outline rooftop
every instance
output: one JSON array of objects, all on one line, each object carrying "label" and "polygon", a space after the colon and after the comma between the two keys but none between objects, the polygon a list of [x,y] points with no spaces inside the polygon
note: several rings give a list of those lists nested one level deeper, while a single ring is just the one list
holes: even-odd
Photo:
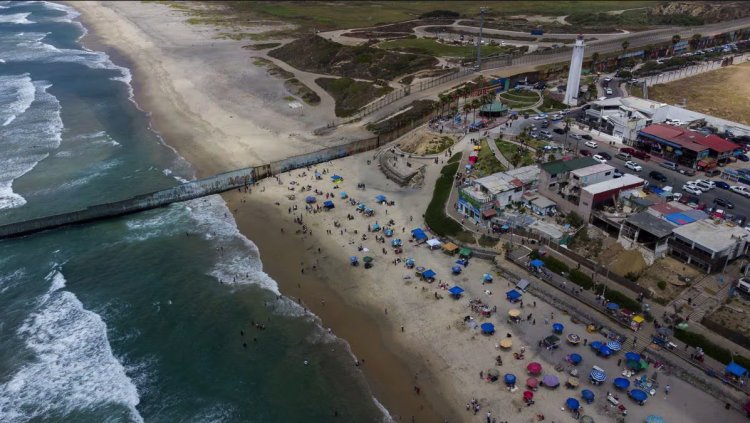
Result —
[{"label": "rooftop", "polygon": [[625,221],[660,238],[666,237],[672,233],[674,226],[663,220],[647,212],[642,212],[629,216]]},{"label": "rooftop", "polygon": [[717,224],[710,220],[699,220],[692,223],[686,224],[674,229],[673,233],[682,238],[690,241],[715,252],[720,252],[725,250],[734,246],[738,238],[748,238],[748,232],[740,227],[723,224]]},{"label": "rooftop", "polygon": [[[481,186],[487,191],[489,195],[493,195],[515,189],[529,183],[537,180],[540,172],[539,167],[534,165],[514,169],[509,171],[492,174],[485,177],[479,178],[474,181],[474,186]],[[474,191],[469,188],[464,190],[468,192]]]},{"label": "rooftop", "polygon": [[615,167],[605,164],[597,163],[597,164],[583,168],[577,169],[570,173],[579,177],[584,177],[608,171],[613,171]]},{"label": "rooftop", "polygon": [[702,151],[709,148],[720,153],[730,152],[739,148],[737,144],[713,134],[708,135],[704,135],[698,132],[679,127],[663,124],[655,124],[647,127],[640,131],[643,133],[654,136],[679,145],[693,151]]},{"label": "rooftop", "polygon": [[691,209],[691,208],[687,206],[677,202],[671,202],[667,203],[663,203],[655,204],[649,207],[650,211],[658,217]]},{"label": "rooftop", "polygon": [[561,160],[550,162],[540,165],[541,169],[547,173],[553,175],[587,167],[598,164],[600,163],[589,157],[581,157],[570,160]]},{"label": "rooftop", "polygon": [[644,180],[634,175],[625,173],[622,177],[597,183],[584,187],[583,190],[592,194],[597,194],[616,189],[620,189],[631,188],[643,184]]}]

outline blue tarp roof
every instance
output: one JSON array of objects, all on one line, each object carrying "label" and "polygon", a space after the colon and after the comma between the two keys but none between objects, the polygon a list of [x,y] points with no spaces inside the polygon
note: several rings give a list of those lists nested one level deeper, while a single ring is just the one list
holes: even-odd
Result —
[{"label": "blue tarp roof", "polygon": [[450,287],[449,292],[454,295],[459,295],[464,292],[464,289],[458,286],[455,286],[451,288]]},{"label": "blue tarp roof", "polygon": [[412,235],[418,240],[422,239],[426,239],[428,238],[424,231],[420,228],[418,228],[412,230]]},{"label": "blue tarp roof", "polygon": [[676,212],[666,215],[665,217],[667,220],[678,225],[684,225],[690,223],[695,222],[695,219],[681,212]]},{"label": "blue tarp roof", "polygon": [[748,372],[745,368],[741,366],[734,362],[730,362],[727,366],[726,365],[725,372],[733,375],[738,377],[742,377],[747,376]]},{"label": "blue tarp roof", "polygon": [[544,264],[545,263],[541,260],[539,259],[535,259],[530,262],[531,266],[536,267],[542,267]]},{"label": "blue tarp roof", "polygon": [[422,273],[422,274],[424,278],[433,278],[436,276],[436,272],[431,269],[429,269]]},{"label": "blue tarp roof", "polygon": [[506,295],[507,299],[511,300],[515,300],[520,298],[522,295],[521,293],[515,290],[511,290],[507,292],[506,291]]}]

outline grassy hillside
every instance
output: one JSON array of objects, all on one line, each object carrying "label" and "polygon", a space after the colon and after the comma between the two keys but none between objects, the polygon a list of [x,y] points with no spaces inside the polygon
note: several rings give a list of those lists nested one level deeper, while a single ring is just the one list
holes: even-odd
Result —
[{"label": "grassy hillside", "polygon": [[378,87],[372,83],[361,81],[357,81],[350,78],[320,78],[315,80],[316,83],[330,94],[335,99],[335,112],[337,116],[342,117],[349,116],[355,113],[363,106],[375,99],[391,91],[392,87]]}]

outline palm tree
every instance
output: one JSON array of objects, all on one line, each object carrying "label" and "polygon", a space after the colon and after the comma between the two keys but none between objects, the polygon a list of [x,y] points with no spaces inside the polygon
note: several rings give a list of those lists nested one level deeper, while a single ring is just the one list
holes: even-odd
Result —
[{"label": "palm tree", "polygon": [[690,41],[689,42],[693,50],[696,50],[698,46],[698,44],[702,38],[702,35],[697,33],[692,36]]},{"label": "palm tree", "polygon": [[467,122],[468,114],[471,110],[471,105],[465,102],[463,108],[463,110],[465,114],[464,121],[464,125],[467,126]]},{"label": "palm tree", "polygon": [[473,109],[474,113],[474,121],[476,121],[476,112],[482,105],[482,104],[479,99],[480,98],[475,98],[471,103],[471,108]]},{"label": "palm tree", "polygon": [[598,61],[600,57],[600,55],[598,52],[594,52],[592,55],[592,71],[595,71],[596,69],[596,64]]},{"label": "palm tree", "polygon": [[441,114],[442,115],[444,114],[444,110],[446,105],[447,104],[451,101],[449,97],[447,95],[443,94],[439,94],[438,96]]},{"label": "palm tree", "polygon": [[622,42],[621,46],[623,50],[623,55],[626,52],[630,44],[629,41],[626,40]]},{"label": "palm tree", "polygon": [[674,34],[676,35],[673,35],[672,40],[671,39],[673,45],[674,45],[680,42],[681,38],[682,37],[678,34]]}]

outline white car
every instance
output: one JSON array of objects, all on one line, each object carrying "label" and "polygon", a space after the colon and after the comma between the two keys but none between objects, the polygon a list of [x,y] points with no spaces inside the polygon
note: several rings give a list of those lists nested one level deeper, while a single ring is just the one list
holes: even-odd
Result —
[{"label": "white car", "polygon": [[692,194],[696,195],[700,195],[704,192],[698,188],[694,185],[691,185],[687,184],[682,186],[682,191]]},{"label": "white car", "polygon": [[592,158],[596,161],[602,164],[606,164],[607,160],[602,156],[597,154],[598,155],[593,155]]},{"label": "white car", "polygon": [[743,186],[730,186],[730,190],[734,192],[744,196],[750,198],[750,190]]},{"label": "white car", "polygon": [[573,139],[580,140],[582,139],[582,136],[578,134],[572,134],[570,135]]},{"label": "white car", "polygon": [[542,120],[547,118],[547,114],[539,114],[533,117],[534,120]]},{"label": "white car", "polygon": [[606,77],[602,80],[604,80],[604,82],[608,82],[612,81],[612,78],[610,77]]},{"label": "white car", "polygon": [[638,172],[642,170],[642,166],[641,166],[635,162],[631,161],[627,161],[625,164],[625,168],[626,166],[627,168],[635,171]]},{"label": "white car", "polygon": [[714,186],[706,181],[702,180],[697,180],[695,186],[705,192],[707,192],[713,188]]},{"label": "white car", "polygon": [[592,141],[587,141],[586,143],[585,141],[585,146],[586,146],[590,148],[597,148],[598,146],[598,144],[596,142]]},{"label": "white car", "polygon": [[607,95],[611,95],[613,94],[613,90],[611,88],[607,88],[605,91]]}]

